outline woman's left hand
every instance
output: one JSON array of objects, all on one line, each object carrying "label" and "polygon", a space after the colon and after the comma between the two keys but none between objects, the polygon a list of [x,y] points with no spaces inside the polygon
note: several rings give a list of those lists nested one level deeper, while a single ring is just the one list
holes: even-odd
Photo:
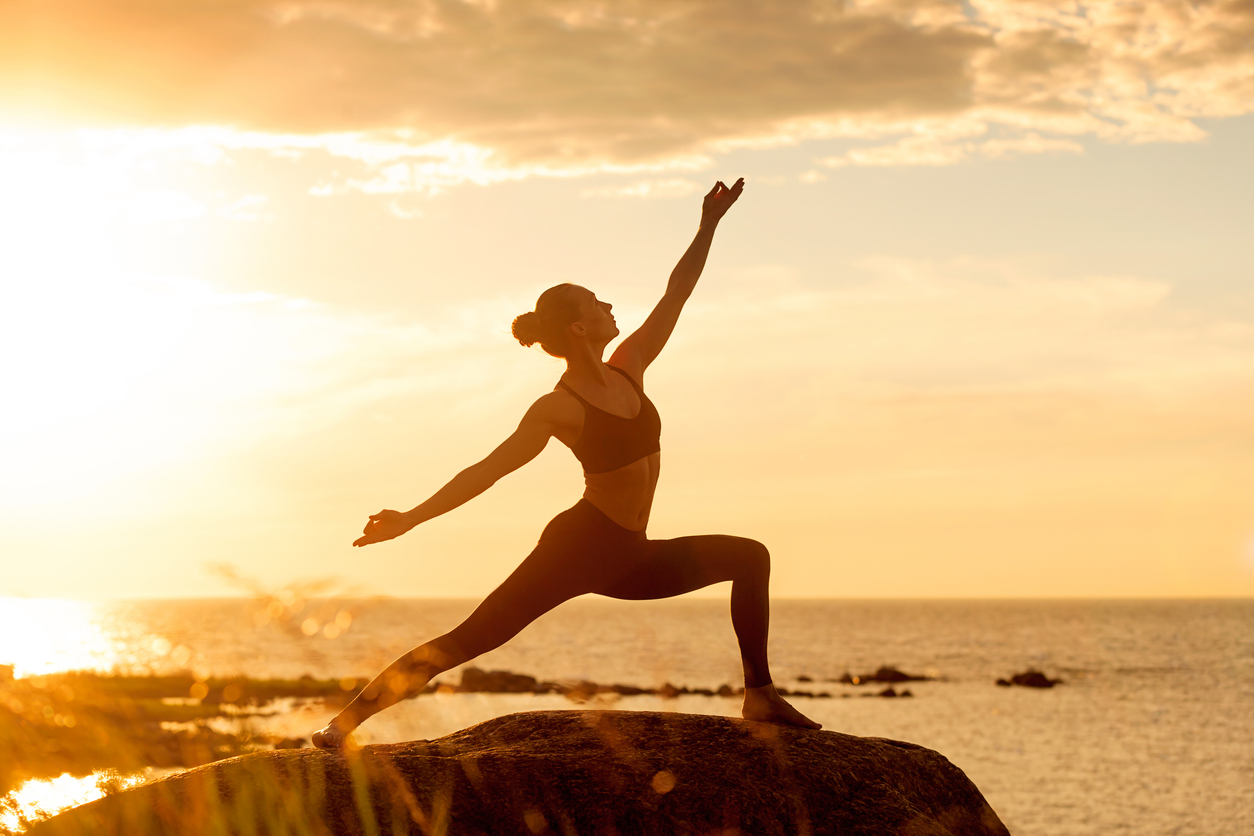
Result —
[{"label": "woman's left hand", "polygon": [[413,526],[404,513],[393,510],[384,510],[376,514],[370,516],[367,524],[363,530],[363,536],[354,541],[353,545],[358,547],[393,539],[409,531]]},{"label": "woman's left hand", "polygon": [[721,219],[731,206],[741,195],[744,185],[744,178],[739,178],[733,186],[729,188],[721,181],[717,181],[715,185],[704,198],[702,209],[702,222],[716,222]]}]

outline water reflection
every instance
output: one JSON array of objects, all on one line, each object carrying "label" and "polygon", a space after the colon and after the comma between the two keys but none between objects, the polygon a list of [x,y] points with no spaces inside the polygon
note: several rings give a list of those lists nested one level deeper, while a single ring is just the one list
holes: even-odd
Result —
[{"label": "water reflection", "polygon": [[109,670],[118,663],[119,644],[105,632],[102,622],[102,605],[88,602],[53,599],[0,598],[0,664],[13,665],[13,676],[22,677],[69,670]]},{"label": "water reflection", "polygon": [[27,781],[3,799],[0,809],[0,832],[21,832],[25,823],[42,820],[66,809],[98,799],[106,794],[139,785],[150,779],[154,770],[123,776],[112,770],[105,770],[81,777],[76,777],[68,773],[49,779],[35,779]]}]

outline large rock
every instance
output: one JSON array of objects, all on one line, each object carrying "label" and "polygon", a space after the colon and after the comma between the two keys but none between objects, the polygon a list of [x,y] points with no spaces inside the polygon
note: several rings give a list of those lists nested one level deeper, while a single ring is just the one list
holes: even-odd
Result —
[{"label": "large rock", "polygon": [[1013,675],[1010,680],[998,679],[996,684],[1000,686],[1010,686],[1015,685],[1038,688],[1051,688],[1058,684],[1062,684],[1064,680],[1058,679],[1052,680],[1040,671],[1030,670]]},{"label": "large rock", "polygon": [[193,769],[68,811],[31,831],[32,836],[59,834],[392,834],[660,834],[699,833],[975,836],[1008,832],[968,777],[940,754],[909,743],[768,725],[720,717],[649,712],[593,711],[546,711],[507,715],[434,740],[369,746],[345,756],[308,749],[256,753]]}]

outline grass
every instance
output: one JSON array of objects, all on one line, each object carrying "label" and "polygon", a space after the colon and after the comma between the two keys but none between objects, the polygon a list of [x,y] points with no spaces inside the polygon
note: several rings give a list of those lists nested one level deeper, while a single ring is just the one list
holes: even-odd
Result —
[{"label": "grass", "polygon": [[233,734],[212,729],[206,721],[220,716],[255,713],[280,697],[318,698],[335,703],[346,695],[338,680],[252,680],[240,678],[198,680],[190,674],[163,676],[135,676],[72,672],[20,679],[0,679],[0,797],[27,779],[52,777],[65,773],[82,776],[98,770],[134,771],[146,767],[189,767],[277,745],[292,745],[296,742],[259,738],[246,731]]}]

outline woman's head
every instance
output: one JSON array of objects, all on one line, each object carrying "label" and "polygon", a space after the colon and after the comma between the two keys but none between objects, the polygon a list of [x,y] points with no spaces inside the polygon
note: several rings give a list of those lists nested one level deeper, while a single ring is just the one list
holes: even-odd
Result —
[{"label": "woman's head", "polygon": [[610,305],[597,300],[592,292],[574,284],[565,283],[546,289],[538,299],[534,310],[514,318],[511,331],[523,346],[529,346],[539,343],[545,352],[556,357],[567,357],[577,333],[570,327],[592,317],[598,327],[591,329],[585,327],[578,330],[580,336],[600,336],[606,326],[599,319],[607,318],[614,337],[618,332],[609,313]]}]

